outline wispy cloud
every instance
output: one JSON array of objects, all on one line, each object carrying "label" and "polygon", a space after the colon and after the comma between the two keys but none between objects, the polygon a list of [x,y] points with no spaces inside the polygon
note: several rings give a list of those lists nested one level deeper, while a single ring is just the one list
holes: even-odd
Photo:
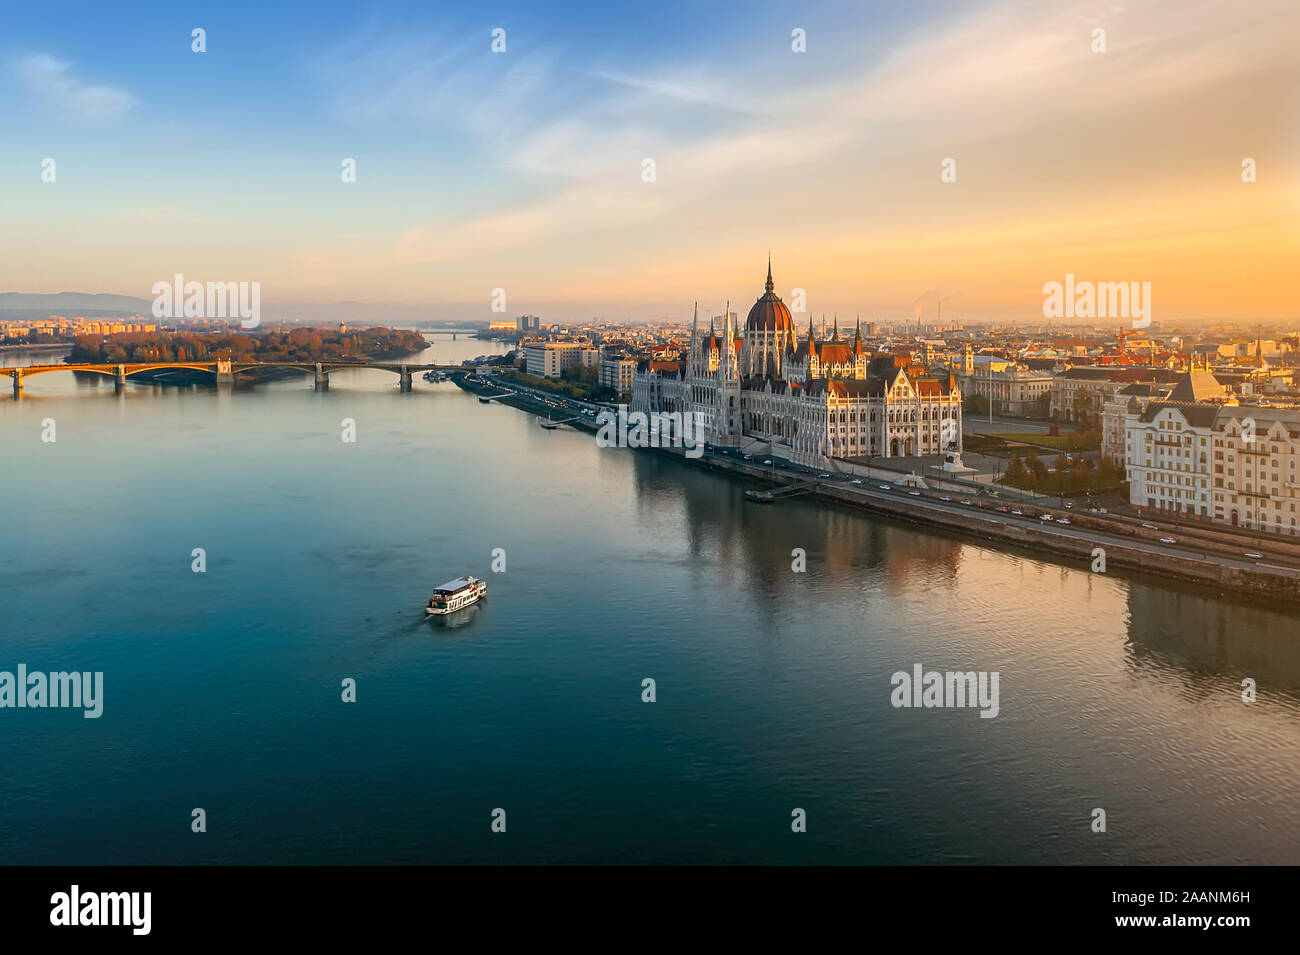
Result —
[{"label": "wispy cloud", "polygon": [[137,105],[137,99],[124,90],[106,85],[96,85],[83,80],[73,74],[70,64],[45,54],[36,54],[19,60],[14,68],[24,85],[49,107],[61,113],[78,119],[94,121],[110,121],[119,118]]},{"label": "wispy cloud", "polygon": [[764,112],[753,103],[748,102],[741,92],[728,87],[715,78],[700,76],[694,76],[683,79],[668,79],[630,75],[621,71],[591,71],[589,75],[619,86],[652,94],[674,101],[694,105],[703,105],[746,114],[759,114]]}]

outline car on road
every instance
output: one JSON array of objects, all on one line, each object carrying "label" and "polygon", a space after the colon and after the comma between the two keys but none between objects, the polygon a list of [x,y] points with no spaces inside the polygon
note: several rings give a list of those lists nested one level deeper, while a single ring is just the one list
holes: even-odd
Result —
[{"label": "car on road", "polygon": [[1257,552],[1246,552],[1243,556],[1247,558],[1256,559],[1262,559],[1262,554]]},{"label": "car on road", "polygon": [[942,495],[938,500],[945,502],[951,502],[952,498],[946,495]]},{"label": "car on road", "polygon": [[1176,542],[1175,538],[1169,537],[1161,537],[1159,542],[1166,544],[1175,544]]},{"label": "car on road", "polygon": [[1156,525],[1145,522],[1141,524],[1142,527],[1147,529],[1158,530],[1158,528]]},{"label": "car on road", "polygon": [[1002,506],[996,509],[1002,513],[1008,513],[1009,509],[1005,506]]},{"label": "car on road", "polygon": [[1013,515],[1018,516],[1023,516],[1023,511],[1019,509],[1014,509],[1009,512]]},{"label": "car on road", "polygon": [[765,465],[772,465],[772,462],[773,463],[771,459],[764,459],[762,463]]},{"label": "car on road", "polygon": [[1057,519],[1055,523],[1062,525],[1070,525],[1071,521],[1067,518],[1063,518]]},{"label": "car on road", "polygon": [[748,453],[744,453],[743,456],[744,460],[748,460],[747,461],[752,459],[752,455]]},{"label": "car on road", "polygon": [[888,491],[889,489],[890,491],[890,486],[882,484],[878,485],[879,489]]},{"label": "car on road", "polygon": [[1063,506],[1067,509],[1072,509],[1073,505],[1071,502],[1065,502]]},{"label": "car on road", "polygon": [[823,472],[818,474],[817,477],[820,479],[826,479],[832,476],[828,473]]},{"label": "car on road", "polygon": [[853,485],[863,485],[863,480],[856,478],[854,478],[849,482]]},{"label": "car on road", "polygon": [[908,492],[910,496],[920,496],[920,492],[916,490],[912,490]]},{"label": "car on road", "polygon": [[1040,521],[1044,521],[1045,522],[1053,520],[1051,513],[1045,513],[1039,516]]},{"label": "car on road", "polygon": [[959,502],[965,506],[973,506],[973,502],[968,499],[963,499]]}]

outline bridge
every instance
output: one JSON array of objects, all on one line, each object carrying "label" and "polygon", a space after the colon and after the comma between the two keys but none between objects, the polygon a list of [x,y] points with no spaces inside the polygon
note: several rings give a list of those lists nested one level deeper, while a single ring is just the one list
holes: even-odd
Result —
[{"label": "bridge", "polygon": [[213,375],[217,385],[233,384],[239,374],[264,369],[290,369],[313,375],[317,390],[327,390],[330,373],[341,370],[378,369],[399,375],[401,393],[412,391],[412,373],[430,370],[448,371],[464,371],[463,365],[452,365],[357,361],[314,362],[235,362],[224,358],[210,361],[123,363],[72,363],[0,368],[0,374],[11,377],[14,398],[21,397],[24,379],[41,374],[66,371],[94,373],[113,378],[116,392],[120,392],[131,375],[158,370],[187,370]]}]

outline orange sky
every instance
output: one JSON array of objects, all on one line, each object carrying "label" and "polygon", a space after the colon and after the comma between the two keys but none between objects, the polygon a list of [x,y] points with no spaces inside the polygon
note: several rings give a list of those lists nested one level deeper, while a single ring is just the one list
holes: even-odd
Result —
[{"label": "orange sky", "polygon": [[[716,63],[664,64],[659,75],[618,77],[622,100],[576,101],[515,136],[488,131],[478,146],[501,165],[464,176],[451,168],[428,173],[430,195],[371,160],[353,187],[282,164],[242,185],[238,177],[179,196],[151,188],[147,168],[114,190],[80,188],[72,162],[58,186],[28,186],[13,193],[0,242],[0,286],[21,291],[104,291],[145,296],[152,283],[180,270],[193,279],[261,281],[263,302],[461,303],[486,320],[493,288],[507,289],[509,315],[538,310],[547,318],[683,316],[697,298],[707,311],[731,298],[742,313],[760,292],[769,248],[779,295],[803,288],[811,312],[910,320],[915,299],[945,295],[945,314],[972,321],[1041,318],[1042,286],[1071,272],[1082,280],[1151,282],[1154,319],[1300,319],[1294,294],[1300,205],[1300,86],[1295,43],[1300,4],[1269,0],[1244,5],[1168,0],[1125,7],[1101,4],[979,3],[899,28],[868,56],[819,63],[789,52],[771,60],[771,80],[760,99],[728,63],[746,54],[720,40]],[[1257,182],[1241,181],[1246,156],[1257,162]],[[941,161],[956,162],[956,182],[940,181]],[[547,73],[534,61],[541,78],[526,94],[542,96]],[[1106,29],[1106,52],[1092,51],[1097,28]],[[655,159],[655,181],[641,179],[646,157]],[[149,89],[131,90],[146,113]],[[798,68],[786,87],[779,72]]]}]

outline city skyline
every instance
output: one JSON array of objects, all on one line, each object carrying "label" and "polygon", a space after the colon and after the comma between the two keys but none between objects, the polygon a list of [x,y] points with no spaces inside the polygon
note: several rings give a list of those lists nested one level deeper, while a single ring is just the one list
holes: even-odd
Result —
[{"label": "city skyline", "polygon": [[[508,6],[486,16],[465,7],[437,18],[402,4],[364,15],[338,5],[177,15],[159,7],[129,24],[75,3],[58,18],[16,12],[0,53],[0,118],[21,146],[0,160],[7,187],[0,289],[37,293],[73,290],[148,297],[153,284],[181,271],[203,281],[260,281],[267,310],[322,301],[427,307],[488,320],[494,289],[506,290],[506,315],[541,313],[551,320],[684,318],[696,299],[715,309],[756,287],[769,248],[779,295],[805,291],[808,313],[907,321],[918,303],[930,323],[939,297],[952,321],[1042,321],[1043,285],[1071,274],[1094,281],[1151,282],[1154,321],[1294,321],[1289,279],[1296,253],[1295,127],[1282,108],[1298,77],[1285,43],[1296,12],[1284,3],[1259,4],[1247,20],[1208,4],[1152,4],[1137,10],[1070,5],[1048,11],[1018,2],[900,7],[859,13],[819,4],[798,13],[674,7],[615,13],[593,5],[544,16]],[[193,28],[205,29],[205,53],[191,52]],[[342,182],[341,163],[356,160],[356,182]],[[504,52],[492,53],[493,29],[504,29]],[[1255,160],[1256,182],[1243,181],[1243,160]],[[44,159],[56,161],[56,180],[42,181]],[[807,52],[794,52],[793,30],[803,30]],[[60,23],[70,16],[84,27],[69,36]]]}]

